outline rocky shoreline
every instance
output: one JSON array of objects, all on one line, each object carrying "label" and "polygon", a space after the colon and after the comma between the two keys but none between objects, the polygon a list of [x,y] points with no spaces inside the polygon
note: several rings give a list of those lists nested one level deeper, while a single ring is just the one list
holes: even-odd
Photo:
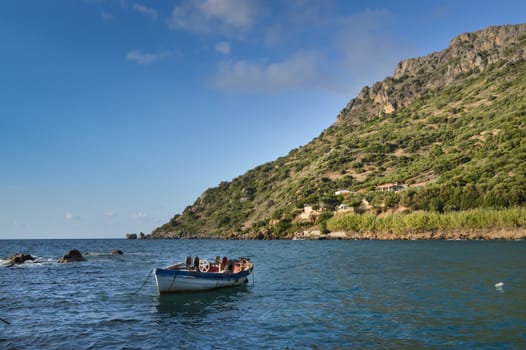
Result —
[{"label": "rocky shoreline", "polygon": [[439,231],[417,232],[410,232],[403,234],[384,233],[370,232],[366,233],[354,232],[332,232],[324,234],[319,231],[306,231],[294,234],[292,238],[296,240],[301,239],[315,240],[332,239],[355,240],[526,240],[526,228],[515,228],[513,229],[501,229],[497,230],[491,229],[469,230],[459,231]]},{"label": "rocky shoreline", "polygon": [[263,232],[239,235],[233,234],[229,236],[223,237],[212,236],[205,234],[178,237],[164,236],[149,236],[150,239],[212,239],[235,240],[507,240],[511,241],[518,240],[526,240],[526,228],[520,227],[521,228],[464,230],[444,231],[409,232],[402,234],[397,234],[385,232],[349,232],[341,231],[325,233],[315,229],[298,232],[284,236],[278,238],[269,233]]}]

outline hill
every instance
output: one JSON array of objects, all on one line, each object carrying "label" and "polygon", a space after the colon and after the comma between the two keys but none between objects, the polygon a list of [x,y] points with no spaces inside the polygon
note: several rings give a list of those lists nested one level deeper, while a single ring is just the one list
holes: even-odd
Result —
[{"label": "hill", "polygon": [[259,166],[234,179],[207,190],[191,205],[164,225],[152,231],[152,238],[209,237],[288,238],[298,232],[317,230],[326,233],[338,226],[331,223],[333,215],[367,215],[380,216],[394,212],[408,213],[415,212],[451,213],[476,209],[499,209],[525,206],[526,195],[526,24],[494,27],[460,35],[452,40],[447,49],[429,55],[399,62],[393,76],[364,89],[337,115],[336,122],[309,143],[276,160]]}]

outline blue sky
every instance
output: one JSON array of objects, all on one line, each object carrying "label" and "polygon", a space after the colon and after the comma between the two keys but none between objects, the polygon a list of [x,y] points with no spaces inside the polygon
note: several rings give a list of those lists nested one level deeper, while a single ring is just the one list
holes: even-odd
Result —
[{"label": "blue sky", "polygon": [[292,149],[307,143],[334,122],[338,113],[362,88],[391,75],[400,60],[444,49],[455,35],[496,25],[523,23],[526,18],[526,3],[522,1],[261,1],[223,0],[181,1],[55,0],[43,1],[8,0],[0,2],[0,238],[104,238],[123,237],[128,232],[150,232],[192,203],[205,189],[232,179],[258,165],[285,155]]}]

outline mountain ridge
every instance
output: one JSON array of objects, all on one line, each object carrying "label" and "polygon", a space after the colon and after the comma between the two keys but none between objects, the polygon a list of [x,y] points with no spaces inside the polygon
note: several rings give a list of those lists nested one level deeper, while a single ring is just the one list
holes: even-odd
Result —
[{"label": "mountain ridge", "polygon": [[[327,230],[326,223],[342,205],[359,211],[364,202],[370,204],[369,210],[381,214],[402,208],[443,212],[482,208],[503,208],[523,205],[526,200],[525,157],[526,151],[525,132],[526,98],[524,92],[526,85],[526,24],[493,27],[456,36],[446,49],[426,56],[400,61],[392,76],[365,88],[339,112],[335,122],[309,143],[291,151],[288,155],[256,167],[229,182],[224,182],[207,190],[191,205],[164,225],[153,230],[152,238],[178,238],[182,237],[221,238],[287,238],[298,232],[312,229]],[[389,182],[405,184],[409,189],[403,191],[382,193],[375,187]],[[345,196],[335,194],[339,189],[348,191]],[[509,199],[498,202],[501,195]]]},{"label": "mountain ridge", "polygon": [[[526,59],[526,50],[512,46],[520,45],[520,37],[526,33],[525,25],[508,25],[506,26],[496,26],[474,32],[461,34],[452,39],[448,47],[444,50],[420,57],[407,59],[398,63],[392,77],[388,77],[382,81],[374,83],[372,87],[367,86],[362,89],[356,98],[352,99],[336,118],[340,122],[348,119],[354,114],[364,114],[362,110],[357,110],[357,104],[373,102],[365,114],[372,115],[383,112],[389,114],[399,108],[407,105],[416,98],[420,97],[422,92],[427,89],[447,86],[458,80],[462,74],[464,79],[474,74],[481,73],[489,66],[505,59],[507,63],[512,63]],[[393,89],[393,85],[402,83],[402,87],[398,89]],[[425,84],[421,85],[422,80]],[[404,92],[401,96],[400,91]]]}]

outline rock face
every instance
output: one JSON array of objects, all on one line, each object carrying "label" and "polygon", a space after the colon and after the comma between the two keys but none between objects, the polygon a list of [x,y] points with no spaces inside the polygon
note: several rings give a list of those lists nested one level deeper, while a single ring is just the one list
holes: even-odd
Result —
[{"label": "rock face", "polygon": [[63,263],[76,262],[85,261],[85,259],[82,255],[79,250],[74,249],[69,251],[68,251],[64,256],[58,259],[58,263]]},{"label": "rock face", "polygon": [[31,261],[35,260],[35,258],[29,254],[19,253],[12,256],[7,259],[7,265],[21,264],[25,262],[26,261]]},{"label": "rock face", "polygon": [[526,24],[498,26],[470,33],[464,33],[452,39],[447,49],[422,57],[402,61],[398,64],[392,77],[388,77],[384,81],[375,83],[372,87],[365,86],[356,98],[352,99],[337,117],[337,123],[348,123],[356,124],[366,119],[373,118],[381,114],[390,114],[400,108],[408,105],[428,91],[459,83],[486,70],[491,64],[511,64],[526,59]]}]

